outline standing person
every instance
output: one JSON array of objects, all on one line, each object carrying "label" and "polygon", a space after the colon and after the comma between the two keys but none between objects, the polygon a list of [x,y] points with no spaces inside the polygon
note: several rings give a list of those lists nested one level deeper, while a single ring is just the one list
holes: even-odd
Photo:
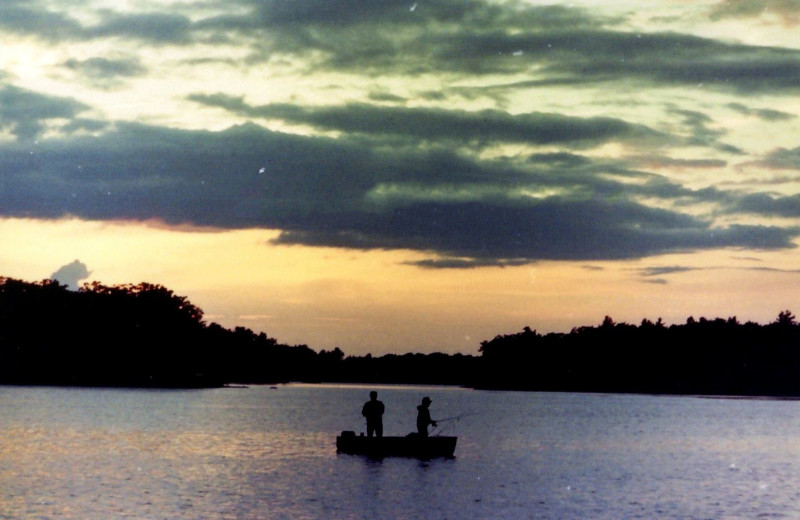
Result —
[{"label": "standing person", "polygon": [[370,400],[363,405],[362,410],[362,415],[366,418],[367,426],[367,436],[372,437],[374,433],[378,438],[382,437],[383,432],[382,415],[384,414],[385,408],[383,403],[377,399],[377,391],[370,391]]},{"label": "standing person", "polygon": [[428,437],[428,425],[437,426],[437,423],[431,419],[429,408],[431,401],[430,397],[424,397],[421,403],[417,408],[418,412],[417,419],[417,427],[418,435],[422,437]]}]

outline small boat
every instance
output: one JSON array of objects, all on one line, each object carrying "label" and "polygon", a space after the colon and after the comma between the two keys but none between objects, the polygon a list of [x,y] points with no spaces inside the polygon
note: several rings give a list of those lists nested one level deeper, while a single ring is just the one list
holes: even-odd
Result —
[{"label": "small boat", "polygon": [[453,458],[458,437],[452,436],[440,436],[422,437],[415,433],[403,436],[366,437],[363,433],[358,437],[353,431],[343,431],[336,439],[337,453],[364,455],[374,458],[380,458],[389,456],[410,457],[425,459],[442,457],[447,458]]}]

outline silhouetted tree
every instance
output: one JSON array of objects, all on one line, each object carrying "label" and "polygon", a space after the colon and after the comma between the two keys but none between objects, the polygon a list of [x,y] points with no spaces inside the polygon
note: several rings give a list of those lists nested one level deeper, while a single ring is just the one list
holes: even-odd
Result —
[{"label": "silhouetted tree", "polygon": [[290,362],[304,350],[278,345],[276,340],[240,327],[230,332],[215,324],[208,326],[203,322],[203,312],[185,298],[160,285],[145,283],[110,286],[97,282],[86,284],[78,291],[69,291],[66,286],[49,280],[33,283],[0,277],[0,382],[24,384],[56,384],[126,386],[207,386],[235,380],[240,377],[262,381],[281,372],[274,364]]},{"label": "silhouetted tree", "polygon": [[788,310],[785,310],[780,312],[776,321],[779,325],[786,326],[792,326],[797,324],[795,316]]},{"label": "silhouetted tree", "polygon": [[479,357],[442,353],[347,357],[340,348],[316,352],[306,345],[290,346],[244,327],[228,329],[215,323],[205,324],[202,310],[163,286],[146,283],[108,286],[94,281],[75,292],[55,281],[29,282],[0,277],[0,383],[31,384],[155,386],[206,386],[227,383],[268,383],[298,381],[447,384],[530,390],[800,396],[800,326],[791,311],[781,311],[775,321],[764,326],[751,322],[741,324],[735,317],[710,319],[689,317],[685,324],[666,326],[660,317],[656,322],[643,318],[639,326],[616,322],[607,315],[599,326],[576,326],[567,334],[542,334],[526,326],[522,331],[480,342]]},{"label": "silhouetted tree", "polygon": [[660,317],[656,324],[645,318],[638,327],[623,323],[617,324],[607,315],[599,327],[574,327],[568,335],[554,334],[532,337],[522,333],[498,336],[481,344],[481,376],[476,384],[481,387],[609,392],[636,392],[759,395],[800,395],[800,326],[789,311],[782,311],[774,324],[762,326],[749,322],[741,325],[735,317],[726,319],[688,318],[685,324],[666,327]]}]

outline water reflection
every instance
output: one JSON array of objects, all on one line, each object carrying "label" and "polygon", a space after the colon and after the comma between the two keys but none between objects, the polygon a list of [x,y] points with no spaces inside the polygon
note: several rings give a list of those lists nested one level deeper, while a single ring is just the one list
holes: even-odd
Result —
[{"label": "water reflection", "polygon": [[220,519],[303,518],[580,518],[751,518],[763,515],[795,517],[800,493],[794,484],[799,468],[800,403],[728,402],[657,397],[464,392],[456,389],[385,388],[380,392],[394,417],[410,409],[409,417],[390,418],[389,431],[397,432],[413,421],[413,408],[423,394],[434,393],[444,415],[456,415],[466,409],[480,409],[479,420],[461,422],[456,458],[427,461],[389,458],[381,460],[335,454],[334,437],[346,424],[341,410],[362,405],[363,388],[287,387],[275,392],[264,389],[178,393],[0,388],[0,519],[208,518]]},{"label": "water reflection", "polygon": [[[0,430],[3,442],[0,448],[0,509],[9,518],[25,518],[31,514],[43,514],[52,518],[71,517],[70,511],[81,511],[81,518],[107,518],[108,513],[125,516],[149,511],[174,510],[188,512],[198,506],[204,511],[213,511],[222,517],[241,518],[241,508],[256,507],[256,503],[247,504],[247,497],[261,496],[260,501],[289,494],[303,457],[314,457],[330,452],[329,439],[319,434],[294,434],[287,432],[242,432],[236,435],[195,431],[172,432],[135,430],[131,431],[56,429],[11,426]],[[270,468],[258,468],[258,460],[269,464]],[[263,496],[265,489],[273,491]]]}]

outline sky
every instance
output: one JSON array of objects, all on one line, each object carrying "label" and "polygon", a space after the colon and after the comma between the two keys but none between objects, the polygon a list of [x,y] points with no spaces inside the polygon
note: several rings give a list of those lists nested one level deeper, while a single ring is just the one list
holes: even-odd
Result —
[{"label": "sky", "polygon": [[529,327],[544,333],[600,324],[605,316],[635,325],[646,319],[683,324],[689,316],[769,323],[783,310],[800,310],[800,0],[508,1],[466,0],[2,0],[0,12],[0,275],[32,281],[55,278],[75,289],[87,282],[163,284],[204,310],[206,321],[262,331],[286,344],[306,344],[317,350],[339,347],[350,355],[436,351],[477,354],[481,341]]}]

